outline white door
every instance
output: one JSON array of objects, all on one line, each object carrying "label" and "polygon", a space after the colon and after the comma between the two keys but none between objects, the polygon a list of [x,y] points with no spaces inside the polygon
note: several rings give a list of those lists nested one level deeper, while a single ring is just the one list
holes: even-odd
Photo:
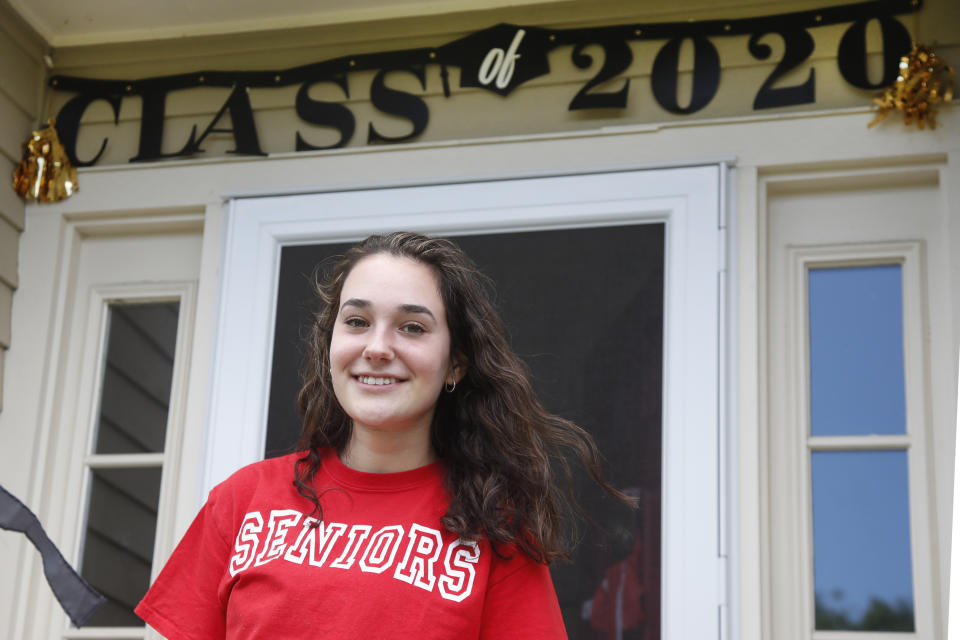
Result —
[{"label": "white door", "polygon": [[[263,458],[268,437],[271,382],[275,341],[293,339],[276,336],[278,296],[289,281],[279,279],[292,249],[354,242],[371,233],[402,229],[450,236],[482,251],[526,239],[524,253],[549,237],[565,242],[603,230],[628,232],[659,225],[662,245],[662,342],[660,492],[660,581],[647,589],[657,591],[662,638],[720,638],[725,612],[726,536],[723,532],[720,456],[725,425],[721,413],[721,317],[723,306],[725,220],[721,205],[726,176],[723,166],[700,167],[386,188],[234,200],[228,213],[204,484],[206,490],[241,465]],[[568,629],[590,619],[591,597],[567,596],[560,588]],[[544,318],[558,310],[543,308]]]}]

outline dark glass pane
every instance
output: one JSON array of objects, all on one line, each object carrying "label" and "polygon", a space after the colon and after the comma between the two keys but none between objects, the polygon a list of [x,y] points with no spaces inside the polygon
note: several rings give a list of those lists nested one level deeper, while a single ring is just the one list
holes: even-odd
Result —
[{"label": "dark glass pane", "polygon": [[95,452],[99,454],[163,452],[175,350],[179,302],[162,303],[110,305],[107,348]]},{"label": "dark glass pane", "polygon": [[897,265],[812,269],[809,273],[810,371],[811,434],[815,436],[885,434],[904,434],[906,430],[903,348],[901,267]]},{"label": "dark glass pane", "polygon": [[142,626],[143,622],[133,613],[133,609],[146,592],[149,585],[153,554],[161,476],[161,468],[136,469],[92,469],[92,481],[81,573],[92,586],[107,598],[107,603],[89,621],[88,626]]},{"label": "dark glass pane", "polygon": [[816,628],[822,630],[914,631],[914,614],[910,543],[907,456],[906,451],[821,451],[812,453],[814,557]]},{"label": "dark glass pane", "polygon": [[[466,236],[453,238],[496,283],[498,306],[509,329],[512,346],[530,366],[534,387],[548,408],[590,430],[607,462],[605,471],[610,482],[639,497],[640,509],[635,512],[614,503],[585,478],[576,478],[576,488],[586,509],[599,527],[586,526],[571,563],[557,563],[552,571],[570,640],[616,637],[618,620],[623,639],[659,640],[660,630],[661,430],[664,224]],[[266,452],[267,457],[291,451],[300,430],[296,408],[302,332],[314,303],[310,275],[317,264],[345,250],[347,245],[286,246],[282,251]]]}]

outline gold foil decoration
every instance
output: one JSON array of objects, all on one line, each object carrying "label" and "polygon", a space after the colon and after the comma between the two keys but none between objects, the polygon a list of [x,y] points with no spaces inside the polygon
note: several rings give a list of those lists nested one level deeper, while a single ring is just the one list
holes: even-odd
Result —
[{"label": "gold foil decoration", "polygon": [[935,117],[938,103],[951,101],[953,94],[952,85],[953,69],[929,47],[914,42],[911,52],[899,61],[900,72],[893,86],[886,89],[884,93],[873,100],[878,107],[876,118],[867,126],[872,127],[895,111],[902,111],[907,125],[915,121],[921,130],[928,124],[932,130],[936,125]]},{"label": "gold foil decoration", "polygon": [[68,159],[65,149],[59,140],[52,117],[48,122],[48,126],[33,132],[25,144],[23,156],[13,175],[13,187],[17,194],[27,199],[48,202],[56,202],[67,198],[78,189],[77,172]]}]

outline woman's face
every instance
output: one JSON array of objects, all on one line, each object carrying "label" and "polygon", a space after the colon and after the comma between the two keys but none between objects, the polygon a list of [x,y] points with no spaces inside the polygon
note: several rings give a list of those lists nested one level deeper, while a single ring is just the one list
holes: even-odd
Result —
[{"label": "woman's face", "polygon": [[334,392],[343,409],[353,420],[355,429],[422,432],[428,437],[436,403],[446,381],[458,380],[462,374],[451,362],[450,336],[437,278],[430,267],[411,259],[382,253],[366,257],[356,264],[346,277],[339,300],[340,307],[331,338],[330,361]]}]

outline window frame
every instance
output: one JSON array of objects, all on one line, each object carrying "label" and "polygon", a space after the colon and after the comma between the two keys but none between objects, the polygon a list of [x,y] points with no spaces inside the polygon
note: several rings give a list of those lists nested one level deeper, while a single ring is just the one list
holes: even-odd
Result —
[{"label": "window frame", "polygon": [[[788,339],[792,353],[797,395],[792,403],[796,408],[795,443],[801,460],[799,481],[802,488],[801,532],[804,537],[801,548],[806,550],[801,576],[805,637],[822,640],[885,638],[890,640],[931,637],[934,614],[932,585],[927,576],[932,576],[931,537],[928,482],[924,476],[928,466],[926,454],[927,404],[925,389],[926,365],[922,338],[924,323],[921,269],[922,245],[920,241],[837,246],[791,247],[787,252],[790,268],[788,323],[791,328]],[[813,598],[814,587],[811,456],[815,451],[856,451],[897,450],[907,454],[910,531],[915,631],[911,633],[881,632],[819,631],[815,629]],[[901,266],[902,290],[904,366],[904,390],[906,397],[906,430],[902,435],[810,436],[809,286],[809,270],[816,268],[837,268],[894,264]]]},{"label": "window frame", "polygon": [[[162,281],[125,284],[94,285],[90,291],[82,363],[96,363],[92,375],[85,377],[79,396],[78,408],[86,414],[82,463],[82,479],[79,492],[81,506],[77,511],[76,534],[71,557],[76,559],[77,570],[82,572],[93,473],[94,469],[160,468],[161,478],[150,581],[154,580],[162,567],[162,561],[177,542],[170,524],[176,509],[175,497],[182,439],[192,337],[192,323],[196,310],[197,284],[192,281]],[[176,338],[164,448],[161,453],[117,454],[94,454],[107,356],[110,306],[116,304],[139,304],[173,301],[179,302]],[[144,625],[135,627],[103,627],[85,626],[82,630],[67,626],[61,637],[65,639],[103,637],[139,640],[149,636],[150,630]]]}]

